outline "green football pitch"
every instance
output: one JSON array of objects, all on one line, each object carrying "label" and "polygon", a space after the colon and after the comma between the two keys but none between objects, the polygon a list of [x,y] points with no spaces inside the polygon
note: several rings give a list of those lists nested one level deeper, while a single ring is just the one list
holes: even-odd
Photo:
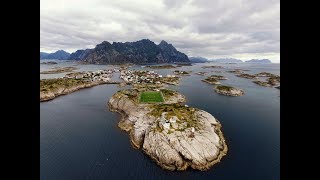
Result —
[{"label": "green football pitch", "polygon": [[142,92],[140,96],[140,102],[146,102],[144,103],[153,102],[164,102],[164,101],[163,97],[161,93],[156,91],[145,91],[147,92]]}]

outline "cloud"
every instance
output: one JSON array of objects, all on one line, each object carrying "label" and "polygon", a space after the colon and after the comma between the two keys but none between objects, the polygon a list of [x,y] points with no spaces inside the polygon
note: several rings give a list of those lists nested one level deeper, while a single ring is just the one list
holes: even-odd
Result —
[{"label": "cloud", "polygon": [[60,49],[72,52],[78,49],[92,48],[97,44],[105,40],[112,42],[119,42],[134,41],[146,38],[158,43],[163,39],[172,44],[180,51],[185,53],[189,56],[203,56],[208,58],[225,57],[239,57],[247,59],[251,57],[262,58],[270,58],[275,62],[280,62],[280,0],[274,0],[160,0],[119,0],[115,1],[111,0],[41,0],[40,5],[40,50],[51,52]]}]

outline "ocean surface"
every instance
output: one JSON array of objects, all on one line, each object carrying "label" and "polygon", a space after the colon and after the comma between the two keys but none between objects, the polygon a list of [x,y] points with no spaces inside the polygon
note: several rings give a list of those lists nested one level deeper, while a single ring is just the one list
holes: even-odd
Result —
[{"label": "ocean surface", "polygon": [[[59,180],[70,179],[80,180],[87,179],[183,179],[246,180],[275,180],[280,179],[280,89],[265,87],[256,85],[249,79],[240,78],[231,73],[225,72],[235,68],[248,69],[249,74],[265,71],[280,75],[280,64],[225,64],[201,63],[191,66],[186,66],[174,69],[153,70],[163,75],[170,74],[175,70],[191,70],[193,75],[183,77],[179,86],[169,86],[169,88],[176,89],[187,97],[187,104],[204,110],[210,113],[221,122],[223,131],[228,147],[228,154],[222,158],[221,162],[209,170],[203,172],[190,169],[180,172],[163,170],[140,150],[132,149],[128,134],[116,127],[121,115],[108,110],[107,101],[114,93],[120,89],[117,85],[102,85],[82,90],[62,96],[50,101],[40,103],[40,179],[55,179]],[[201,71],[211,72],[207,75],[216,74],[224,75],[230,79],[219,81],[223,84],[241,88],[245,91],[245,96],[231,97],[220,95],[214,92],[213,86],[200,81],[206,77],[194,74]],[[112,68],[114,66],[100,65],[80,65],[74,62],[62,61],[55,65],[40,65],[40,71],[47,70],[52,67],[75,66],[80,68],[76,71],[86,71]],[[61,74],[41,74],[39,78],[51,78],[64,76],[65,72]],[[205,65],[220,65],[226,67],[223,69],[201,69]],[[148,69],[136,66],[131,69]],[[118,74],[113,78],[118,79]]]}]

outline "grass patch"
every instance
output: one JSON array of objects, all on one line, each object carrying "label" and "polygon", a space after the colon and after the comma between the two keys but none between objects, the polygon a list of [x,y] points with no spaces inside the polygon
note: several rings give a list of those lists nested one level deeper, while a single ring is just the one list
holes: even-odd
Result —
[{"label": "grass patch", "polygon": [[161,93],[156,91],[144,91],[146,92],[142,92],[140,95],[140,102],[148,103],[151,102],[164,102],[164,101],[163,97]]}]

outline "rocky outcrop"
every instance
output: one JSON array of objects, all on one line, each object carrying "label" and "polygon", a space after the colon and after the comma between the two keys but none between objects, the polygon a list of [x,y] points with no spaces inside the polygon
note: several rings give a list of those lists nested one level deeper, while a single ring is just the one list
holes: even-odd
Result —
[{"label": "rocky outcrop", "polygon": [[244,95],[244,91],[241,89],[229,86],[220,85],[220,86],[215,87],[215,92],[216,92],[223,95],[230,96],[240,96]]},{"label": "rocky outcrop", "polygon": [[219,162],[223,156],[227,154],[227,147],[221,129],[221,124],[210,114],[202,110],[186,106],[182,104],[185,100],[184,96],[177,92],[170,90],[166,90],[162,92],[165,96],[165,102],[158,104],[140,104],[138,101],[139,90],[131,89],[118,92],[112,96],[108,102],[109,107],[111,111],[115,111],[121,114],[122,118],[118,125],[122,129],[128,132],[133,146],[138,149],[141,149],[155,161],[160,166],[168,170],[184,170],[189,167],[200,170],[207,170],[215,164]]}]

